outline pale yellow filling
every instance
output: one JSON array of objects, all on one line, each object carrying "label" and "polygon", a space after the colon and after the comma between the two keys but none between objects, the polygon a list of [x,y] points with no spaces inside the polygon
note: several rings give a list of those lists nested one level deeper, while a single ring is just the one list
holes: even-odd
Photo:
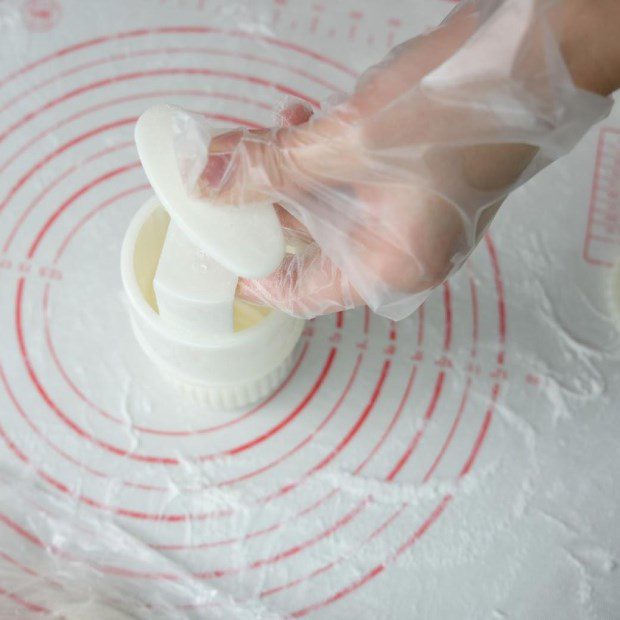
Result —
[{"label": "pale yellow filling", "polygon": [[[153,287],[153,281],[162,249],[169,222],[169,217],[163,208],[155,210],[145,223],[140,232],[136,241],[134,257],[134,267],[137,283],[147,303],[157,312],[158,310]],[[235,299],[233,320],[234,330],[239,331],[250,328],[265,318],[272,311],[267,308],[254,305]]]}]

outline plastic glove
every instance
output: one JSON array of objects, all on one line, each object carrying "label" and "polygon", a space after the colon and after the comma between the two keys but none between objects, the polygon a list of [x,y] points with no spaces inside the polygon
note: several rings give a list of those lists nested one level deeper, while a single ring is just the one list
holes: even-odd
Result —
[{"label": "plastic glove", "polygon": [[309,113],[298,106],[286,111],[287,127],[261,131],[238,130],[219,136],[211,142],[208,162],[198,180],[198,191],[228,205],[267,199],[278,204],[283,227],[296,253],[287,255],[281,267],[267,279],[240,282],[239,294],[244,298],[308,318],[365,303],[376,312],[397,321],[415,311],[433,289],[460,266],[475,247],[505,197],[543,167],[570,150],[590,126],[609,113],[611,100],[576,87],[567,69],[555,33],[556,16],[547,4],[533,0],[481,0],[460,5],[436,30],[404,43],[361,77],[353,95],[318,117],[309,118]]}]

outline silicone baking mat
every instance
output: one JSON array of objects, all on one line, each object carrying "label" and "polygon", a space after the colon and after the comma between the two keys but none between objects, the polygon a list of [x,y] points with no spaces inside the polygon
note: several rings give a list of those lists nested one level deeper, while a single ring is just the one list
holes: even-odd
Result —
[{"label": "silicone baking mat", "polygon": [[398,42],[436,23],[453,6],[448,1],[361,2],[162,0],[0,0],[0,452],[4,468],[0,498],[0,607],[2,617],[35,618],[93,600],[138,618],[285,617],[350,618],[609,618],[620,614],[619,554],[620,340],[608,313],[608,281],[620,239],[620,116],[617,112],[590,132],[574,152],[512,196],[465,269],[434,294],[415,316],[396,325],[362,310],[309,321],[292,371],[274,395],[250,409],[226,413],[206,412],[164,383],[139,348],[130,329],[120,281],[118,252],[128,222],[150,192],[132,143],[136,117],[154,102],[172,102],[203,113],[216,125],[268,126],[284,96],[300,97],[314,105],[353,87],[356,75]]}]

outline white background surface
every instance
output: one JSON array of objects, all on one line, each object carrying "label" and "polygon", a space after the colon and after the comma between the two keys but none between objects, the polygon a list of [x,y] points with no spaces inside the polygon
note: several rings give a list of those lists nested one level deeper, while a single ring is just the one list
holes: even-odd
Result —
[{"label": "white background surface", "polygon": [[353,86],[355,73],[383,55],[392,44],[435,23],[451,6],[444,2],[338,2],[336,7],[303,1],[217,3],[210,0],[132,0],[101,3],[72,0],[0,1],[0,413],[0,452],[5,471],[0,502],[0,607],[3,617],[40,617],[67,604],[97,598],[141,618],[313,616],[323,618],[608,618],[620,616],[618,503],[620,499],[620,339],[609,317],[606,288],[618,246],[620,211],[620,113],[593,129],[574,152],[511,197],[467,267],[433,296],[417,316],[395,325],[360,311],[313,321],[303,339],[298,364],[279,392],[260,408],[224,414],[204,412],[163,383],[132,339],[117,269],[121,239],[130,217],[149,194],[131,139],[134,120],[148,106],[164,100],[206,113],[216,125],[271,124],[273,109],[291,90],[316,103]]}]

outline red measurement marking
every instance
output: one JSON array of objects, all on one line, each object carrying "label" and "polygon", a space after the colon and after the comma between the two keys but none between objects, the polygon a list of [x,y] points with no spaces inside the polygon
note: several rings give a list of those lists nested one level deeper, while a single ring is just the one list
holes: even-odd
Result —
[{"label": "red measurement marking", "polygon": [[22,7],[22,18],[27,29],[33,32],[45,32],[51,30],[58,22],[62,13],[62,6],[58,0],[27,0]]},{"label": "red measurement marking", "polygon": [[503,348],[505,344],[507,331],[506,310],[506,306],[504,288],[502,277],[499,267],[499,262],[494,244],[490,235],[486,235],[485,241],[494,271],[494,278],[497,292],[498,314],[498,336],[502,349],[498,352],[497,359],[498,365],[503,365],[505,360],[505,352]]},{"label": "red measurement marking", "polygon": [[498,381],[502,381],[507,379],[508,375],[507,371],[501,368],[498,368],[490,373],[490,377],[495,380]]},{"label": "red measurement marking", "polygon": [[[421,427],[415,434],[409,443],[406,449],[396,464],[386,477],[386,481],[393,481],[408,461],[415,450],[424,432],[424,427]],[[442,391],[445,378],[445,374],[442,372],[438,375],[432,397],[423,419],[426,424],[433,416]]]},{"label": "red measurement marking", "polygon": [[40,266],[34,272],[32,263],[25,262],[15,263],[10,259],[6,258],[2,258],[0,261],[0,269],[8,271],[14,271],[21,276],[27,276],[35,273],[40,277],[47,280],[54,281],[62,280],[62,272],[58,269],[54,267]]},{"label": "red measurement marking", "polygon": [[349,595],[380,574],[401,554],[406,550],[414,545],[437,520],[441,515],[445,508],[452,499],[452,495],[446,495],[430,515],[405,543],[389,556],[387,561],[377,565],[371,570],[364,574],[355,581],[323,600],[298,610],[292,613],[291,617],[296,618],[300,618],[305,616],[339,600]]},{"label": "red measurement marking", "polygon": [[528,373],[525,378],[527,384],[538,387],[541,383],[541,379],[539,375]]},{"label": "red measurement marking", "polygon": [[332,343],[337,343],[341,342],[342,338],[342,334],[338,332],[335,332],[330,336],[329,341]]},{"label": "red measurement marking", "polygon": [[356,344],[356,348],[364,351],[367,350],[368,346],[368,342],[366,341],[361,341],[363,342],[359,342]]},{"label": "red measurement marking", "polygon": [[35,614],[46,614],[50,613],[50,610],[46,608],[26,600],[18,595],[11,592],[0,587],[0,595],[7,598],[23,608],[26,609]]},{"label": "red measurement marking", "polygon": [[337,329],[341,329],[343,327],[344,323],[344,316],[343,312],[339,312],[336,316],[336,325]]},{"label": "red measurement marking", "polygon": [[139,167],[139,163],[132,163],[120,167],[107,172],[79,189],[62,204],[48,220],[45,225],[40,231],[30,247],[28,254],[29,259],[33,257],[43,239],[51,227],[61,214],[76,200],[85,194],[91,189],[97,185],[131,170],[135,169]]},{"label": "red measurement marking", "polygon": [[38,272],[41,277],[49,280],[58,281],[62,280],[62,272],[56,268],[52,268],[43,266],[39,268],[39,272]]},{"label": "red measurement marking", "polygon": [[389,48],[393,47],[396,33],[395,31],[402,25],[402,21],[396,18],[392,18],[388,20],[389,31],[387,38],[387,45]]},{"label": "red measurement marking", "polygon": [[469,363],[467,367],[467,370],[471,375],[478,376],[482,373],[480,364],[473,363]]},{"label": "red measurement marking", "polygon": [[480,431],[469,457],[459,474],[461,477],[467,475],[471,469],[477,457],[479,451],[483,443],[491,423],[493,414],[499,394],[499,384],[494,384],[490,404],[485,415]]},{"label": "red measurement marking", "polygon": [[[391,364],[391,360],[385,360],[378,381],[372,394],[366,406],[355,423],[332,451],[317,464],[304,474],[304,477],[309,477],[329,464],[335,457],[339,453],[345,448],[363,425],[374,408],[377,401],[381,395],[382,389],[389,372]],[[281,494],[286,488],[286,486],[276,493]],[[271,500],[268,496],[267,501]]]},{"label": "red measurement marking", "polygon": [[452,424],[448,433],[440,450],[432,464],[423,478],[423,482],[426,482],[432,478],[433,474],[444,456],[453,439],[464,413],[472,383],[472,379],[468,378],[458,410],[453,420]]},{"label": "red measurement marking", "polygon": [[411,357],[412,360],[416,362],[422,362],[424,358],[424,355],[422,351],[416,351]]},{"label": "red measurement marking", "polygon": [[583,251],[583,257],[586,262],[595,265],[609,267],[613,266],[613,256],[620,244],[620,228],[614,224],[620,219],[620,130],[612,128],[603,128],[600,133],[596,156],[595,169],[590,201]]},{"label": "red measurement marking", "polygon": [[440,357],[437,361],[436,359],[435,365],[440,368],[445,369],[449,369],[453,368],[453,363],[451,359],[445,356]]},{"label": "red measurement marking", "polygon": [[[87,40],[61,49],[42,57],[0,79],[0,86],[4,86],[8,83],[30,72],[36,68],[62,57],[91,47],[95,47],[108,42],[141,37],[148,37],[161,34],[182,34],[186,35],[195,34],[201,35],[217,32],[240,38],[250,38],[298,52],[304,55],[326,63],[356,78],[357,73],[348,67],[319,53],[309,50],[289,41],[282,41],[276,38],[243,31],[225,31],[211,27],[191,26],[173,26],[150,29],[146,28],[135,30],[115,33]],[[222,6],[218,4],[215,9],[216,13],[221,10]]]},{"label": "red measurement marking", "polygon": [[310,32],[315,33],[318,27],[320,20],[320,14],[325,10],[325,6],[321,4],[313,4],[313,11],[319,14],[314,16],[313,17],[310,24]]},{"label": "red measurement marking", "polygon": [[348,36],[349,40],[354,40],[358,32],[359,22],[363,16],[363,13],[359,11],[351,11],[349,16],[353,22],[349,29]]},{"label": "red measurement marking", "polygon": [[22,572],[30,576],[46,582],[52,586],[56,588],[61,588],[60,584],[50,579],[43,576],[30,568],[18,560],[17,560],[3,551],[0,551],[0,558],[9,564],[17,568]]},{"label": "red measurement marking", "polygon": [[392,344],[384,348],[384,354],[388,356],[394,355],[396,351],[396,346]]}]

